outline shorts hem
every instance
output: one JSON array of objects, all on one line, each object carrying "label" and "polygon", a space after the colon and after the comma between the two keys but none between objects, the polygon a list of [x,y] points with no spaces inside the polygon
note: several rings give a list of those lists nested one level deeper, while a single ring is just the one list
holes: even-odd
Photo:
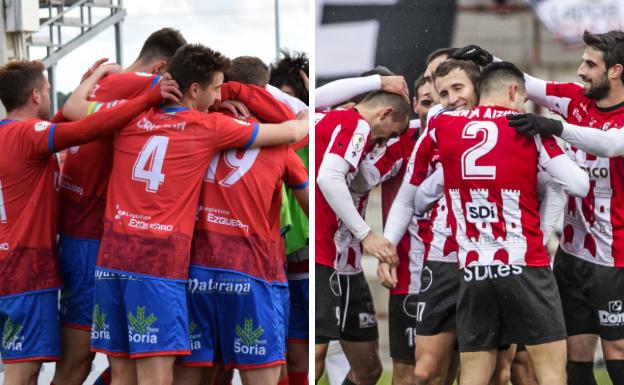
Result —
[{"label": "shorts hem", "polygon": [[39,361],[48,362],[53,362],[60,361],[61,357],[59,356],[35,356],[33,357],[27,357],[11,359],[9,358],[3,358],[2,361],[5,364],[11,364],[25,362]]},{"label": "shorts hem", "polygon": [[184,367],[214,367],[215,363],[212,361],[179,361],[175,363],[177,364],[176,365]]},{"label": "shorts hem", "polygon": [[367,336],[357,337],[350,336],[352,337],[346,337],[342,336],[338,339],[343,341],[352,342],[365,342],[378,341],[379,339],[379,335],[372,337]]},{"label": "shorts hem", "polygon": [[226,370],[233,369],[243,370],[247,370],[260,369],[270,367],[283,365],[287,364],[285,359],[280,360],[272,361],[267,363],[255,364],[240,364],[232,363],[223,365]]},{"label": "shorts hem", "polygon": [[64,238],[79,241],[84,241],[97,242],[98,244],[102,241],[99,239],[95,239],[80,237],[69,235],[64,234],[60,233],[59,236]]},{"label": "shorts hem", "polygon": [[309,338],[304,338],[306,339],[300,338],[287,338],[287,342],[289,343],[300,344],[307,344],[309,340]]},{"label": "shorts hem", "polygon": [[[522,344],[526,346],[531,346],[538,345],[546,343],[553,342],[561,340],[565,340],[567,339],[567,335],[565,333],[560,335],[547,337],[536,341],[524,341]],[[516,343],[518,342],[513,342]]]},{"label": "shorts hem", "polygon": [[91,325],[88,325],[73,323],[62,321],[61,322],[61,327],[73,329],[81,330],[89,332],[91,331]]},{"label": "shorts hem", "polygon": [[417,328],[416,332],[416,336],[435,336],[443,333],[450,332],[455,332],[457,328],[453,327],[450,327],[446,328],[441,329],[443,330],[427,331],[422,331]]},{"label": "shorts hem", "polygon": [[191,350],[173,350],[169,351],[158,351],[150,352],[130,353],[129,356],[131,359],[149,357],[164,356],[186,356],[191,354]]},{"label": "shorts hem", "polygon": [[93,352],[105,354],[105,355],[115,357],[129,357],[129,353],[125,352],[115,352],[111,351],[101,348],[92,347],[89,349]]}]

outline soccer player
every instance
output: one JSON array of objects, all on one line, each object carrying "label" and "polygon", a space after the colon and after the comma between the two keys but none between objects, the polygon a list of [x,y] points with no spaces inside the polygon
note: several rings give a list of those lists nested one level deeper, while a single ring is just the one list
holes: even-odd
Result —
[{"label": "soccer player", "polygon": [[271,66],[269,83],[286,93],[297,98],[307,105],[309,104],[308,76],[309,72],[309,64],[308,59],[305,53],[296,53],[292,56],[286,51],[282,49],[281,53],[283,57]]},{"label": "soccer player", "polygon": [[[384,144],[391,137],[398,136],[407,128],[409,113],[407,104],[400,96],[383,92],[373,92],[352,109],[332,111],[326,114],[317,114],[316,133],[316,168],[318,188],[316,192],[316,274],[317,286],[316,325],[316,379],[320,378],[323,371],[328,342],[333,339],[340,339],[351,366],[350,378],[345,378],[345,383],[375,384],[381,371],[372,372],[355,359],[360,344],[345,334],[351,327],[345,323],[365,324],[372,321],[346,316],[354,312],[340,314],[341,287],[335,268],[337,253],[334,237],[341,222],[345,225],[357,240],[361,241],[363,251],[396,264],[387,240],[372,233],[352,203],[348,187],[360,163],[363,154],[369,152],[373,143]],[[347,291],[355,289],[345,287]]]},{"label": "soccer player", "polygon": [[[280,243],[279,226],[279,210],[282,194],[282,180],[294,187],[295,195],[307,210],[307,170],[289,145],[244,151],[230,150],[215,155],[203,182],[197,221],[193,237],[189,283],[189,309],[194,329],[191,333],[192,355],[181,359],[184,369],[176,370],[175,381],[181,384],[200,383],[202,371],[211,373],[213,379],[220,362],[227,368],[238,368],[245,384],[276,384],[280,364],[284,363],[285,341],[287,320],[279,307],[281,298],[287,298]],[[280,122],[295,118],[294,114],[263,90],[255,88],[258,95],[264,93],[266,97],[243,98],[263,122]],[[254,83],[262,87],[262,72],[257,60],[233,59],[232,67],[227,73],[228,84],[233,80]],[[245,326],[250,319],[253,323],[252,332],[259,331],[256,338],[247,338]],[[257,198],[251,203],[239,203],[244,196]],[[231,283],[245,287],[238,292],[232,289]],[[214,282],[207,288],[202,285],[206,282]],[[224,308],[233,310],[226,314],[222,312]],[[202,366],[210,366],[210,370],[203,370]],[[252,117],[249,122],[258,122]],[[227,97],[241,95],[221,95]]]},{"label": "soccer player", "polygon": [[600,336],[607,369],[613,383],[624,383],[624,311],[620,305],[624,288],[624,251],[621,241],[624,231],[621,224],[623,200],[620,196],[622,189],[623,148],[620,129],[624,124],[624,31],[613,31],[603,34],[592,34],[586,31],[583,36],[585,47],[577,73],[585,84],[547,82],[527,76],[527,86],[530,99],[563,116],[567,124],[536,116],[519,117],[517,124],[520,131],[558,135],[568,143],[566,147],[568,155],[589,174],[592,191],[583,199],[570,197],[564,216],[563,234],[556,256],[554,269],[562,299],[568,335],[568,375],[570,384],[595,384],[593,369],[596,334]]},{"label": "soccer player", "polygon": [[449,221],[458,246],[458,259],[462,274],[457,302],[457,329],[461,361],[461,385],[488,383],[496,366],[496,349],[509,339],[513,342],[526,344],[540,384],[565,384],[565,330],[559,297],[539,226],[537,187],[538,165],[560,182],[568,194],[583,197],[589,190],[588,176],[565,155],[552,138],[528,138],[519,136],[507,124],[506,115],[523,111],[526,98],[523,73],[509,63],[496,63],[487,67],[481,75],[479,106],[471,110],[442,113],[428,122],[432,138],[437,144],[444,171],[444,189],[450,212]]},{"label": "soccer player", "polygon": [[189,323],[186,302],[186,283],[188,277],[190,245],[202,178],[210,161],[219,150],[227,148],[249,148],[295,142],[307,134],[307,122],[291,121],[276,125],[252,124],[217,113],[206,114],[211,106],[220,99],[220,90],[229,60],[220,54],[200,45],[186,45],[177,50],[168,63],[167,70],[178,84],[184,96],[179,103],[152,109],[138,116],[115,137],[114,144],[114,159],[109,186],[101,247],[97,257],[94,296],[94,326],[92,334],[92,350],[107,354],[111,363],[113,384],[154,384],[171,384],[173,367],[176,356],[190,354]]},{"label": "soccer player", "polygon": [[[61,200],[60,235],[60,265],[64,286],[61,295],[61,327],[62,357],[56,366],[53,382],[58,385],[81,385],[89,374],[94,355],[90,350],[90,343],[93,309],[93,290],[95,271],[95,262],[100,243],[108,183],[113,160],[113,136],[95,142],[70,148],[63,167],[60,184]],[[128,67],[119,73],[104,77],[89,91],[89,100],[103,103],[126,99],[146,92],[157,84],[166,67],[167,62],[174,52],[186,42],[178,31],[168,28],[163,28],[151,34],[145,42],[137,59]],[[64,116],[73,121],[85,114],[84,110],[67,105],[64,109]]]},{"label": "soccer player", "polygon": [[3,160],[0,165],[0,269],[2,276],[0,287],[0,325],[4,332],[1,353],[4,362],[5,382],[14,384],[35,383],[42,362],[59,360],[61,354],[58,306],[58,290],[61,286],[56,245],[58,214],[59,168],[55,152],[105,137],[122,127],[143,110],[162,101],[161,87],[155,87],[140,97],[77,122],[52,124],[46,121],[50,113],[49,83],[43,74],[44,67],[41,62],[17,61],[11,62],[0,68],[0,99],[7,110],[7,119],[0,121],[0,143]]}]

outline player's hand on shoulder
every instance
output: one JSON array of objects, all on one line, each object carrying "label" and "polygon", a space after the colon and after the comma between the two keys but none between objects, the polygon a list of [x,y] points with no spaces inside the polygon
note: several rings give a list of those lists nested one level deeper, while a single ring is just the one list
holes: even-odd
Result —
[{"label": "player's hand on shoulder", "polygon": [[380,261],[388,263],[393,266],[398,265],[398,256],[394,247],[390,241],[383,237],[370,232],[361,242],[364,253],[371,255],[379,259]]},{"label": "player's hand on shoulder", "polygon": [[409,94],[407,84],[404,77],[398,75],[396,76],[381,76],[381,90],[383,91],[400,95],[409,105]]},{"label": "player's hand on shoulder", "polygon": [[486,50],[476,45],[467,45],[459,50],[450,57],[453,59],[462,60],[466,60],[471,61],[480,66],[485,66],[493,61],[493,55]]},{"label": "player's hand on shoulder", "polygon": [[234,117],[242,118],[247,119],[251,117],[251,112],[243,102],[236,100],[226,100],[218,103],[215,107],[216,110],[221,110],[230,112]]},{"label": "player's hand on shoulder", "polygon": [[390,265],[390,264],[380,261],[378,265],[377,272],[377,276],[380,283],[386,288],[391,289],[395,288],[397,284],[397,268]]},{"label": "player's hand on shoulder", "polygon": [[95,70],[108,61],[108,58],[101,58],[96,61],[83,75],[81,79],[80,83],[82,83],[88,78],[92,75]]},{"label": "player's hand on shoulder", "polygon": [[171,74],[167,73],[163,75],[160,81],[160,94],[163,100],[167,100],[178,103],[183,96],[176,81],[172,79]]},{"label": "player's hand on shoulder", "polygon": [[509,126],[515,128],[517,132],[524,135],[533,136],[538,134],[542,136],[547,136],[551,135],[560,136],[563,130],[563,126],[560,121],[529,113],[524,114],[513,114],[507,115],[507,118]]}]

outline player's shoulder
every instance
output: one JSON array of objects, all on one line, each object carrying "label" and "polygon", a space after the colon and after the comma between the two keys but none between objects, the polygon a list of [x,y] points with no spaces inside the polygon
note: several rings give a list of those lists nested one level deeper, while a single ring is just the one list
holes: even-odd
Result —
[{"label": "player's shoulder", "polygon": [[10,127],[10,129],[2,130],[0,128],[0,132],[10,135],[15,134],[32,131],[36,133],[45,131],[54,124],[48,121],[37,118],[32,119],[24,120],[23,121],[17,120],[4,120],[0,121],[0,127],[5,126]]}]

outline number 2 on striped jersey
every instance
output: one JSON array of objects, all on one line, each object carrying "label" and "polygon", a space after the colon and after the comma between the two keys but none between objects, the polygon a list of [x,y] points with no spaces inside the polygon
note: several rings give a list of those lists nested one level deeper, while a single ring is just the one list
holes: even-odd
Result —
[{"label": "number 2 on striped jersey", "polygon": [[259,153],[259,148],[246,150],[241,158],[236,155],[239,150],[233,149],[224,151],[215,155],[211,161],[208,170],[204,179],[205,181],[214,183],[216,178],[215,176],[219,160],[223,155],[225,162],[232,170],[226,177],[219,181],[219,184],[229,187],[236,183],[239,180],[247,173],[254,163]]},{"label": "number 2 on striped jersey", "polygon": [[163,163],[168,145],[169,138],[165,136],[158,136],[156,135],[149,138],[140,153],[135,163],[133,170],[132,179],[146,182],[146,191],[156,193],[160,185],[164,183],[165,176],[162,172]]},{"label": "number 2 on striped jersey", "polygon": [[495,123],[488,121],[474,121],[467,124],[464,128],[462,134],[462,139],[476,139],[479,132],[483,133],[483,137],[480,142],[468,149],[461,155],[462,179],[480,179],[491,180],[496,179],[496,166],[492,166],[476,165],[476,161],[481,157],[485,155],[493,149],[496,144],[498,136],[498,128]]}]

